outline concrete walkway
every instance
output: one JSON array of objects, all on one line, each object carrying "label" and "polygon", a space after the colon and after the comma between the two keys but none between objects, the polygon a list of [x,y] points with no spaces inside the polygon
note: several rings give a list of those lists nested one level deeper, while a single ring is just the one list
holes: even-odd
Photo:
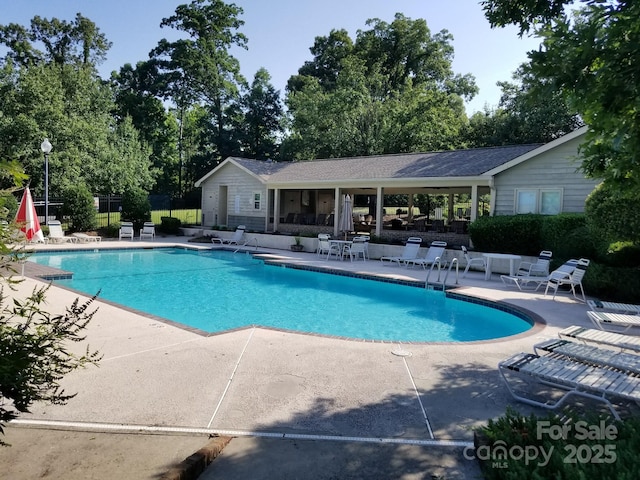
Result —
[{"label": "concrete walkway", "polygon": [[[210,434],[234,437],[200,478],[204,479],[333,478],[472,478],[480,474],[476,462],[465,458],[465,448],[473,443],[473,429],[504,413],[508,404],[527,414],[532,408],[513,403],[497,372],[497,362],[514,352],[531,351],[532,344],[557,335],[557,331],[571,324],[587,325],[586,306],[564,293],[552,300],[539,293],[525,292],[504,286],[496,274],[487,282],[481,272],[470,272],[458,285],[465,294],[506,302],[534,312],[547,322],[522,335],[489,342],[401,345],[339,339],[254,328],[205,337],[158,320],[102,302],[86,333],[89,345],[105,355],[99,365],[71,373],[62,381],[66,391],[79,393],[66,405],[38,404],[14,426],[31,425],[98,432],[140,432],[174,436],[176,443],[182,438],[201,438],[206,445]],[[272,258],[423,281],[428,273],[424,270],[384,266],[378,261],[343,262],[323,260],[314,254],[270,251]],[[66,249],[172,245],[187,241],[183,238],[159,238],[154,242],[104,241],[100,244],[62,245]],[[46,299],[49,311],[63,311],[78,295],[73,292],[52,286]],[[28,277],[17,289],[21,297],[43,282]],[[86,345],[73,345],[82,353]],[[61,248],[45,244],[41,249]]]}]

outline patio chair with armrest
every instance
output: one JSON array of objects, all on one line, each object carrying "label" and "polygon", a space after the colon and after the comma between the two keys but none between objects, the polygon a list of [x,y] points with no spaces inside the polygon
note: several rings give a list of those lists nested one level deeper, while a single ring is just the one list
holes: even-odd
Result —
[{"label": "patio chair with armrest", "polygon": [[153,240],[155,239],[155,224],[152,222],[144,222],[143,227],[140,231],[140,240],[147,238]]},{"label": "patio chair with armrest", "polygon": [[552,258],[552,252],[544,250],[540,252],[540,253],[536,262],[521,262],[518,270],[517,275],[524,276],[549,276],[549,268],[550,262]]},{"label": "patio chair with armrest", "polygon": [[[574,395],[603,402],[608,407],[615,418],[619,420],[620,418],[611,400],[630,400],[636,402],[640,402],[640,376],[611,368],[584,362],[547,356],[541,356],[531,353],[518,353],[500,362],[498,369],[511,396],[518,401],[546,409],[554,409],[561,406],[568,398]],[[554,387],[563,392],[562,396],[557,400],[550,399],[546,401],[535,399],[522,393],[517,393],[510,380],[512,374],[535,380],[541,384]]]},{"label": "patio chair with armrest", "polygon": [[60,221],[56,220],[50,220],[47,225],[49,228],[49,234],[46,240],[53,243],[64,242],[68,242],[73,243],[77,242],[78,238],[71,236],[66,236],[62,228]]},{"label": "patio chair with armrest", "polygon": [[422,238],[418,237],[410,237],[407,241],[403,250],[402,254],[399,256],[382,256],[380,259],[382,263],[388,262],[392,264],[395,263],[399,266],[406,261],[409,260],[415,259],[417,256],[422,242]]},{"label": "patio chair with armrest", "polygon": [[482,268],[483,271],[486,270],[486,261],[485,257],[481,256],[472,258],[469,254],[467,249],[465,246],[461,246],[462,251],[466,262],[466,266],[461,278],[464,278],[471,266],[476,265]]},{"label": "patio chair with armrest", "polygon": [[123,221],[121,224],[119,231],[119,240],[122,240],[124,238],[129,238],[133,241],[134,235],[134,231],[133,222],[129,222]]},{"label": "patio chair with armrest", "polygon": [[608,330],[612,327],[618,331],[625,332],[634,327],[640,327],[640,315],[630,314],[624,314],[609,312],[601,312],[587,311],[587,315],[592,322],[601,330]]},{"label": "patio chair with armrest", "polygon": [[616,348],[622,350],[629,350],[640,354],[640,337],[632,335],[628,335],[621,333],[612,332],[572,325],[557,333],[559,337],[590,344],[605,346],[609,348]]},{"label": "patio chair with armrest", "polygon": [[351,261],[353,261],[354,257],[358,260],[361,256],[363,260],[367,260],[368,256],[368,237],[362,236],[357,236],[353,238],[353,239],[351,244],[346,246],[345,254],[349,255]]},{"label": "patio chair with armrest", "polygon": [[316,251],[317,255],[328,254],[330,253],[331,247],[329,240],[330,240],[330,235],[328,234],[318,234],[318,246]]},{"label": "patio chair with armrest", "polygon": [[406,267],[420,265],[425,269],[428,266],[436,264],[440,264],[440,266],[444,266],[447,263],[444,260],[445,251],[447,243],[443,241],[433,241],[427,251],[424,258],[418,258],[406,260],[405,263]]},{"label": "patio chair with armrest", "polygon": [[545,297],[551,288],[554,292],[552,297],[554,300],[560,286],[566,285],[570,287],[572,293],[575,299],[579,299],[576,293],[576,287],[580,287],[582,299],[586,304],[586,298],[583,285],[582,284],[582,280],[586,272],[586,269],[591,261],[582,257],[578,261],[573,271],[564,275],[559,274],[554,276],[550,275],[546,284],[545,293]]},{"label": "patio chair with armrest", "polygon": [[[580,260],[575,259],[571,259],[566,262],[547,276],[532,275],[501,275],[501,279],[505,285],[514,285],[520,290],[532,288],[536,291],[550,281],[556,282],[562,279],[567,279],[573,272]],[[534,285],[534,288],[529,285]]]},{"label": "patio chair with armrest", "polygon": [[225,245],[238,245],[242,238],[244,234],[246,229],[246,225],[238,225],[233,235],[230,239],[224,239],[217,237],[212,237],[211,239],[212,243],[216,244]]}]

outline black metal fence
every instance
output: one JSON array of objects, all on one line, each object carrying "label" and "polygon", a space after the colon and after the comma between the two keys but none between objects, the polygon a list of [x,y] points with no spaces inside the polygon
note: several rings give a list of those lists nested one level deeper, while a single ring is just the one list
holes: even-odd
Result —
[{"label": "black metal fence", "polygon": [[[194,225],[201,225],[202,219],[202,211],[198,208],[187,209],[174,207],[183,207],[185,202],[180,199],[175,200],[167,195],[149,195],[151,206],[151,221],[160,225],[162,217],[170,217],[179,218],[183,224]],[[120,223],[120,217],[122,205],[122,197],[118,195],[94,196],[94,203],[97,213],[97,228],[103,228]],[[49,198],[48,205],[49,220],[64,220],[62,213],[63,200],[59,198]],[[35,208],[40,222],[44,224],[45,210],[44,197],[34,197]]]}]

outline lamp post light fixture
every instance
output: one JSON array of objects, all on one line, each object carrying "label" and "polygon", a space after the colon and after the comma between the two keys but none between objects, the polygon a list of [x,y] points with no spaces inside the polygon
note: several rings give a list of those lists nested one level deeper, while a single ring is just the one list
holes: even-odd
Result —
[{"label": "lamp post light fixture", "polygon": [[45,160],[45,183],[44,187],[45,191],[45,211],[44,224],[46,225],[48,222],[48,187],[49,189],[48,180],[49,169],[48,162],[48,156],[52,149],[52,145],[46,137],[40,147],[44,154]]}]

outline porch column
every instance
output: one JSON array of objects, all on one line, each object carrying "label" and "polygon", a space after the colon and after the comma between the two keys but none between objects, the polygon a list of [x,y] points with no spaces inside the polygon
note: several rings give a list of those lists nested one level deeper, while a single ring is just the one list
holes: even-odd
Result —
[{"label": "porch column", "polygon": [[472,222],[476,220],[477,219],[478,207],[478,186],[476,185],[472,185],[471,190],[471,203],[472,205],[470,215],[470,221]]},{"label": "porch column", "polygon": [[410,193],[411,194],[408,194],[408,212],[407,222],[413,222],[413,204],[414,194]]},{"label": "porch column", "polygon": [[384,193],[382,187],[377,187],[376,198],[376,222],[375,235],[379,238],[381,236],[383,224],[383,197]]},{"label": "porch column", "polygon": [[[274,209],[273,214],[274,218],[273,225],[273,232],[277,231],[279,226],[279,221],[280,201],[280,197],[279,188],[274,188],[273,191],[273,200],[274,198],[273,207]],[[269,215],[267,211],[267,225],[264,231],[268,231],[268,219]],[[267,210],[268,212],[268,207]]]},{"label": "porch column", "polygon": [[453,203],[454,199],[454,194],[450,193],[448,196],[448,219],[447,223],[450,224],[451,220],[455,219],[454,218],[454,207]]},{"label": "porch column", "polygon": [[340,214],[340,193],[341,191],[339,187],[336,187],[334,194],[334,231],[333,236],[338,238],[338,233]]},{"label": "porch column", "polygon": [[494,177],[491,177],[490,182],[490,196],[489,213],[490,217],[495,215],[496,201],[496,191],[494,183]]}]

